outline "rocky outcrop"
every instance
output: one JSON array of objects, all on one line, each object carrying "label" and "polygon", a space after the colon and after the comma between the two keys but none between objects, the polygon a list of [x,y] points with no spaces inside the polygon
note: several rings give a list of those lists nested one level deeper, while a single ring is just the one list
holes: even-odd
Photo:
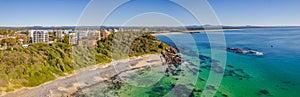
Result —
[{"label": "rocky outcrop", "polygon": [[171,48],[167,50],[168,49],[163,50],[161,53],[164,58],[165,58],[165,61],[167,65],[172,65],[176,67],[179,67],[177,66],[181,65],[182,61],[182,59],[179,55],[177,49],[176,51],[176,47],[172,48]]},{"label": "rocky outcrop", "polygon": [[169,75],[177,76],[182,74],[183,75],[184,75],[180,67],[179,67],[182,63],[183,62],[183,58],[178,54],[178,49],[175,47],[172,48],[163,50],[161,53],[165,60],[165,65],[167,65],[167,68],[165,70],[166,76],[171,76]]},{"label": "rocky outcrop", "polygon": [[227,48],[228,53],[229,52],[233,52],[237,54],[246,54],[259,55],[264,55],[264,53],[262,52],[260,52],[248,49],[234,48]]}]

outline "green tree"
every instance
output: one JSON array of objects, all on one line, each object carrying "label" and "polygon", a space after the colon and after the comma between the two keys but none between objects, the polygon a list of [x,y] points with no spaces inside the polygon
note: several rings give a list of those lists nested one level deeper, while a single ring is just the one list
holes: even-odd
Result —
[{"label": "green tree", "polygon": [[24,33],[23,31],[23,34],[29,35],[29,31],[27,29]]},{"label": "green tree", "polygon": [[8,46],[16,46],[18,44],[18,40],[16,39],[10,38],[5,39],[1,40],[0,44],[2,45],[6,44]]},{"label": "green tree", "polygon": [[69,36],[65,34],[64,38],[63,38],[62,42],[66,44],[69,44]]}]

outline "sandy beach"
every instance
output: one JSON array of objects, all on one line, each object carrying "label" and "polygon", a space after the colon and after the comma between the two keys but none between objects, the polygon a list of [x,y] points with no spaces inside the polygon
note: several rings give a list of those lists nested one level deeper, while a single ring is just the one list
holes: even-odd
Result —
[{"label": "sandy beach", "polygon": [[148,54],[150,55],[146,55],[138,57],[126,59],[115,61],[112,62],[104,65],[105,64],[100,64],[81,69],[82,70],[75,71],[75,73],[67,76],[60,77],[55,80],[45,83],[36,87],[28,87],[17,90],[13,92],[11,92],[5,93],[0,96],[5,97],[55,97],[70,96],[70,94],[74,93],[80,89],[86,87],[88,87],[107,79],[122,72],[134,69],[145,67],[149,65],[154,61],[162,63],[160,54]]}]

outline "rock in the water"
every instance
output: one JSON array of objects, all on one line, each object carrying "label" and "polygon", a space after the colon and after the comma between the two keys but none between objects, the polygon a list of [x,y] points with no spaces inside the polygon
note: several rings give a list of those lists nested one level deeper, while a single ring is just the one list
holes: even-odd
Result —
[{"label": "rock in the water", "polygon": [[234,68],[234,66],[230,65],[226,65],[230,68]]},{"label": "rock in the water", "polygon": [[221,95],[224,97],[228,97],[228,95],[224,94]]},{"label": "rock in the water", "polygon": [[262,94],[266,94],[264,95],[270,94],[269,91],[265,90],[260,90],[261,95]]},{"label": "rock in the water", "polygon": [[211,90],[217,90],[215,86],[209,85],[206,87],[206,89]]}]

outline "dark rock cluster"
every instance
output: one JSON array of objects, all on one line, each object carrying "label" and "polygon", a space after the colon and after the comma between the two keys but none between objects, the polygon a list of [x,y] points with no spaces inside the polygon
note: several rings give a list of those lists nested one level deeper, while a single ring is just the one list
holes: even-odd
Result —
[{"label": "dark rock cluster", "polygon": [[119,75],[116,75],[112,77],[108,80],[103,81],[109,85],[108,88],[109,89],[116,90],[120,89],[123,83],[122,84],[121,78],[120,80],[117,76]]},{"label": "dark rock cluster", "polygon": [[274,95],[270,94],[271,93],[267,90],[263,89],[262,91],[261,89],[257,95],[263,95],[272,96]]},{"label": "dark rock cluster", "polygon": [[221,95],[224,97],[228,97],[228,95],[224,94]]},{"label": "dark rock cluster", "polygon": [[283,81],[279,83],[281,85],[276,85],[276,87],[282,90],[287,90],[285,91],[290,90],[286,87],[290,86],[295,86],[298,84],[291,82],[293,81]]},{"label": "dark rock cluster", "polygon": [[197,74],[202,72],[200,69],[196,68],[190,67],[191,66],[195,66],[196,67],[196,65],[191,62],[186,62],[190,65],[190,66],[189,66],[186,66],[186,67],[189,71],[190,72],[194,75],[198,75]]},{"label": "dark rock cluster", "polygon": [[166,76],[170,76],[170,74],[176,76],[181,75],[183,72],[181,68],[178,67],[182,64],[183,60],[184,59],[180,56],[179,55],[177,50],[179,49],[175,47],[172,47],[174,48],[170,48],[169,50],[163,50],[161,53],[165,60],[167,67],[165,70],[166,74]]},{"label": "dark rock cluster", "polygon": [[200,68],[204,69],[211,70],[215,73],[220,74],[224,73],[225,71],[224,67],[221,66],[217,63],[213,63],[210,65],[201,66]]},{"label": "dark rock cluster", "polygon": [[210,90],[217,90],[217,88],[215,86],[209,85],[205,87],[207,88],[205,89]]},{"label": "dark rock cluster", "polygon": [[283,81],[280,83],[293,86],[296,86],[296,84],[291,81]]},{"label": "dark rock cluster", "polygon": [[[212,91],[216,91],[216,93],[214,97],[230,97],[226,94],[221,92],[222,91],[217,91],[216,87],[211,85],[209,85],[205,88],[208,90]],[[202,93],[205,89],[203,90],[194,88],[192,91],[191,95],[188,96],[191,97],[203,97],[201,96],[205,97],[205,95],[201,95]]]},{"label": "dark rock cluster", "polygon": [[260,93],[263,94],[271,94],[266,90],[260,90]]},{"label": "dark rock cluster", "polygon": [[[201,62],[203,66],[199,67],[202,69],[210,70],[214,72],[215,73],[220,74],[224,73],[224,77],[235,77],[239,79],[240,80],[248,79],[252,77],[248,74],[242,69],[237,69],[232,65],[227,65],[227,68],[223,67],[224,66],[219,65],[219,61],[217,60],[212,59],[209,57],[201,55],[201,56],[198,57],[201,59]],[[204,64],[205,63],[207,64]]]},{"label": "dark rock cluster", "polygon": [[229,52],[233,52],[237,54],[246,54],[259,55],[263,55],[264,53],[263,52],[259,52],[254,50],[248,49],[234,48],[227,48],[228,53]]},{"label": "dark rock cluster", "polygon": [[202,55],[199,55],[198,59],[199,58],[201,60],[206,61],[210,61],[212,59],[210,57]]},{"label": "dark rock cluster", "polygon": [[[214,72],[215,73],[220,74],[224,73],[224,77],[235,77],[239,79],[239,80],[243,80],[251,78],[252,77],[248,74],[242,69],[238,69],[236,68],[232,65],[227,65],[227,68],[225,69],[226,68],[220,65],[218,60],[211,59],[211,58],[206,56],[200,55],[199,54],[199,59],[201,59],[201,65],[203,66],[200,66],[201,69],[210,70]],[[200,70],[199,70],[200,72],[202,71]]]},{"label": "dark rock cluster", "polygon": [[184,85],[178,85],[174,87],[172,91],[173,91],[174,95],[175,95],[179,97],[185,97],[189,96],[192,92],[193,91],[189,89]]},{"label": "dark rock cluster", "polygon": [[252,77],[248,74],[242,69],[236,69],[231,65],[229,65],[224,74],[224,77],[229,77],[227,76],[231,77],[235,77],[239,79],[239,80],[243,80],[251,78]]},{"label": "dark rock cluster", "polygon": [[183,73],[181,69],[179,68],[175,68],[171,66],[168,66],[165,71],[166,75],[166,76],[170,76],[170,74],[174,76],[177,76]]},{"label": "dark rock cluster", "polygon": [[167,65],[172,65],[176,67],[179,67],[177,66],[181,65],[182,61],[182,58],[179,56],[177,51],[175,50],[177,49],[171,48],[168,50],[163,50],[161,53],[162,55],[165,59]]}]

